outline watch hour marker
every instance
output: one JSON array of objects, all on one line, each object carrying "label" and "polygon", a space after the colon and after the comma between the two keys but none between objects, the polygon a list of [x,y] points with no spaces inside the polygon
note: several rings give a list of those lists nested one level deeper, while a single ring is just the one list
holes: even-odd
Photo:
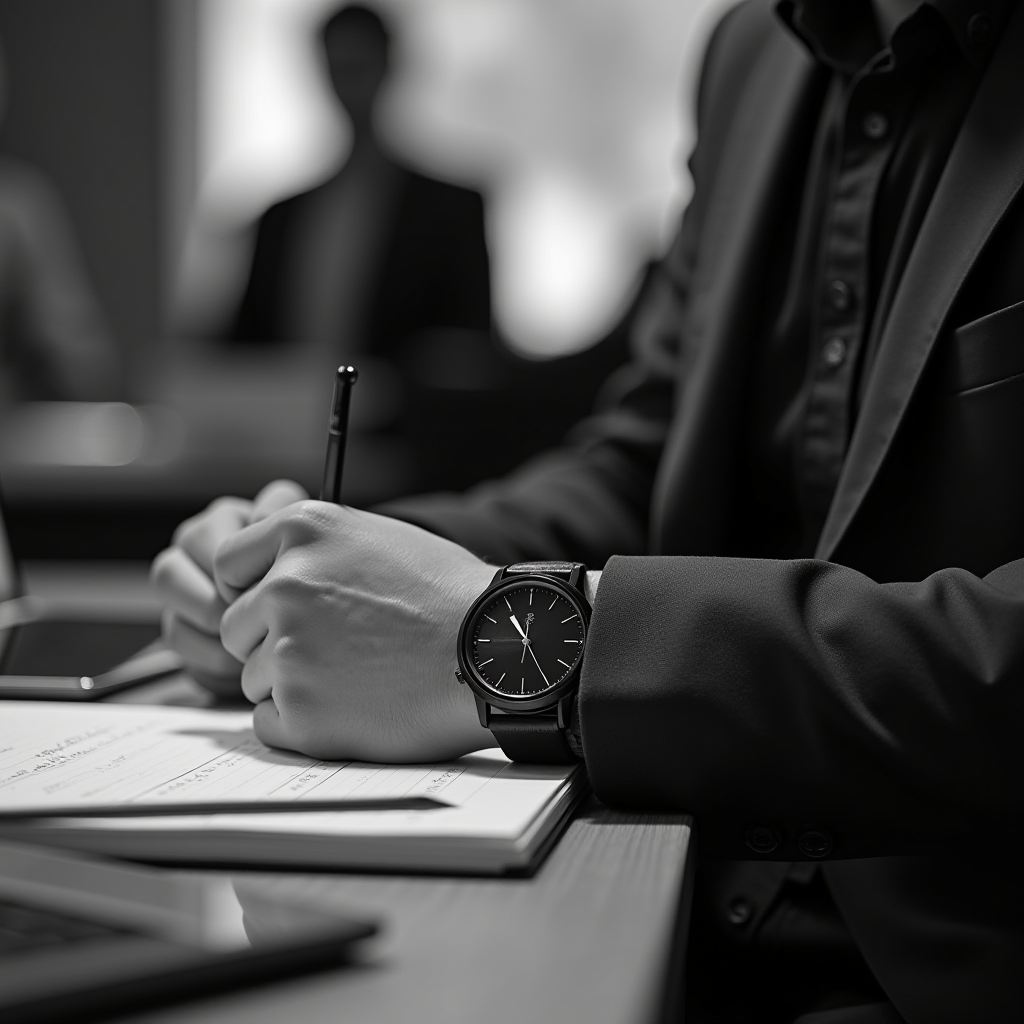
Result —
[{"label": "watch hour marker", "polygon": [[525,692],[525,677],[521,678],[521,692]]},{"label": "watch hour marker", "polygon": [[484,616],[486,618],[490,621],[495,624],[497,624],[497,620],[494,619],[485,613]]},{"label": "watch hour marker", "polygon": [[[486,638],[478,638],[474,641],[477,643],[486,642],[490,642],[490,640]],[[568,642],[578,642],[576,641],[565,641]]]},{"label": "watch hour marker", "polygon": [[573,644],[580,644],[582,641],[574,639],[567,639],[562,642]]},{"label": "watch hour marker", "polygon": [[507,673],[503,672],[496,685],[500,686],[501,683]]},{"label": "watch hour marker", "polygon": [[478,663],[478,667],[481,668],[488,664],[489,664],[494,661],[494,657],[481,663]]},{"label": "watch hour marker", "polygon": [[507,597],[504,598],[504,599],[507,606],[510,612],[514,611],[513,610],[511,605]]},{"label": "watch hour marker", "polygon": [[529,592],[529,603],[532,607],[532,601],[534,592],[532,588]]},{"label": "watch hour marker", "polygon": [[571,668],[572,666],[561,659],[559,657],[558,662],[567,668]]},{"label": "watch hour marker", "polygon": [[577,617],[576,613],[573,614],[565,619],[561,620],[562,624],[566,623]]},{"label": "watch hour marker", "polygon": [[548,611],[550,611],[554,606],[558,599],[556,597],[549,606]]}]

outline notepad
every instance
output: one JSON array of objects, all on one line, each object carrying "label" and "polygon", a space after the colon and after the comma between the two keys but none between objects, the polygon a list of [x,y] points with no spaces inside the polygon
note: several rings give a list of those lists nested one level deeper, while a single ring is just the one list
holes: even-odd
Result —
[{"label": "notepad", "polygon": [[581,767],[515,765],[496,751],[484,751],[447,763],[407,765],[318,760],[267,747],[253,735],[251,712],[115,705],[66,706],[42,702],[9,702],[0,718],[0,836],[140,859],[213,864],[335,867],[495,873],[527,869],[535,863],[587,786]]}]

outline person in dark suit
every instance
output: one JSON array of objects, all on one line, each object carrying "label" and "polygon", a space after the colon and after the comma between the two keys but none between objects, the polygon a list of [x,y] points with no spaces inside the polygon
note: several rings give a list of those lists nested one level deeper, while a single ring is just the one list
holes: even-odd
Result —
[{"label": "person in dark suit", "polygon": [[261,217],[248,284],[229,336],[237,343],[286,344],[314,349],[332,364],[366,355],[394,363],[422,332],[441,328],[489,332],[491,324],[490,280],[482,198],[477,192],[425,176],[396,161],[380,142],[373,123],[377,98],[390,70],[390,31],[374,10],[351,4],[331,15],[320,32],[331,84],[352,125],[352,149],[344,166],[333,178],[315,188],[275,204]]},{"label": "person in dark suit", "polygon": [[278,483],[253,502],[223,504],[184,525],[153,571],[168,604],[168,638],[196,666],[222,679],[239,678],[266,741],[323,756],[414,759],[463,753],[488,741],[467,692],[452,682],[456,629],[498,565],[524,559],[580,559],[604,570],[588,574],[594,602],[574,725],[597,797],[614,805],[694,812],[701,853],[689,963],[688,1020],[913,1023],[1020,1021],[1024,1015],[1024,885],[1018,863],[1024,769],[1024,205],[1024,5],[1007,0],[747,1],[726,13],[708,43],[700,82],[693,196],[678,236],[633,324],[634,362],[618,376],[605,408],[552,453],[464,495],[397,501],[378,514],[295,500],[295,487]]}]

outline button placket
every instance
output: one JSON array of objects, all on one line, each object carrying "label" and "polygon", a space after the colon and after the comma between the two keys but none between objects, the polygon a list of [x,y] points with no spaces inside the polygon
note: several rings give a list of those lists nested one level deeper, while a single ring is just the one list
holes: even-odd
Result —
[{"label": "button placket", "polygon": [[878,103],[880,81],[896,82],[890,71],[880,71],[853,81],[842,121],[834,183],[821,244],[819,305],[815,328],[817,342],[799,452],[800,479],[808,509],[818,516],[824,516],[839,478],[848,441],[852,390],[860,343],[866,328],[864,298],[867,282],[867,259],[872,215],[876,194],[893,145],[890,103]]}]

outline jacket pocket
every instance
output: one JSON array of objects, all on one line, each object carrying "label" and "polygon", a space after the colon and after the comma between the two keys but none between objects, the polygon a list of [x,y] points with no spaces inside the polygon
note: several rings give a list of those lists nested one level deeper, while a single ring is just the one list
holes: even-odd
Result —
[{"label": "jacket pocket", "polygon": [[953,332],[944,370],[944,392],[959,393],[983,387],[1024,373],[1024,300],[964,325]]}]

